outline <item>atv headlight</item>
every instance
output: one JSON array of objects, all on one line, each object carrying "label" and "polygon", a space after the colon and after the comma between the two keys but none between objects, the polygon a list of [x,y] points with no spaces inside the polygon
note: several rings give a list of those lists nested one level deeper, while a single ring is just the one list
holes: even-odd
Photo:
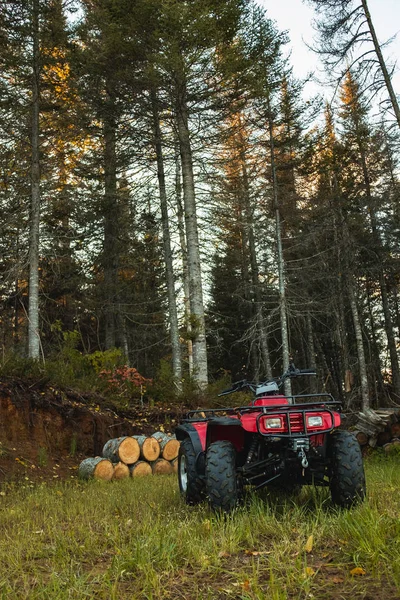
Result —
[{"label": "atv headlight", "polygon": [[323,425],[323,420],[322,416],[307,416],[307,427],[322,427]]},{"label": "atv headlight", "polygon": [[264,425],[266,429],[278,429],[282,428],[282,419],[279,417],[269,417],[271,418],[266,418],[264,421]]}]

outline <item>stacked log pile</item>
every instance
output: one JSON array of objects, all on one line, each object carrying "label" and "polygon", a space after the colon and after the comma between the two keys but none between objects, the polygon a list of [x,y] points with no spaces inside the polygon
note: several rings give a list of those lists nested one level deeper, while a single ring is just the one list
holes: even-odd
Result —
[{"label": "stacked log pile", "polygon": [[368,446],[373,448],[378,447],[382,447],[385,452],[389,453],[395,448],[400,445],[400,408],[389,409],[380,409],[375,411],[371,409],[366,409],[358,414],[358,420],[356,424],[354,433],[361,447]]},{"label": "stacked log pile", "polygon": [[107,481],[147,475],[169,474],[177,471],[177,459],[180,443],[176,438],[160,431],[150,436],[127,436],[111,439],[103,446],[102,457],[88,458],[83,460],[78,469],[78,477],[86,480],[94,478]]}]

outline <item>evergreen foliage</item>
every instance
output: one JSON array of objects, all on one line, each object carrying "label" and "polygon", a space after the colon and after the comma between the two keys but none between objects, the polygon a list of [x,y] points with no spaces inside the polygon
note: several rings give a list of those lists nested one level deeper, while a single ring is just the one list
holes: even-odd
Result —
[{"label": "evergreen foliage", "polygon": [[[317,50],[340,67],[341,81],[335,103],[324,108],[318,100],[302,101],[303,84],[295,79],[284,54],[288,39],[253,0],[137,0],[28,0],[5,0],[0,11],[0,330],[3,355],[47,363],[59,378],[58,361],[66,361],[65,381],[91,366],[81,356],[114,356],[117,368],[138,369],[145,379],[159,378],[168,389],[167,397],[204,390],[209,379],[277,376],[292,357],[296,365],[318,369],[318,388],[329,390],[351,407],[385,404],[400,397],[399,340],[400,336],[399,275],[399,131],[388,125],[383,108],[377,120],[371,117],[367,78],[373,75],[368,58],[360,56],[353,67],[342,69],[344,58],[374,37],[366,0],[311,0],[321,17],[331,8],[329,21],[319,21],[320,44]],[[157,397],[162,396],[162,384],[154,383]]]}]

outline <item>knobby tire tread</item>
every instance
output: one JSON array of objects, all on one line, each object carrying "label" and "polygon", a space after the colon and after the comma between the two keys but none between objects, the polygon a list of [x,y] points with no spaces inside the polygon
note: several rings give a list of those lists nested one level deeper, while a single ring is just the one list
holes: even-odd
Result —
[{"label": "knobby tire tread", "polygon": [[361,450],[358,442],[354,435],[346,431],[337,431],[332,434],[330,442],[331,444],[330,451],[332,463],[331,468],[330,486],[332,501],[338,506],[344,508],[348,508],[364,500],[366,493],[365,475]]},{"label": "knobby tire tread", "polygon": [[210,505],[214,510],[220,510],[228,512],[235,508],[239,502],[240,494],[236,469],[236,451],[231,442],[222,440],[211,443],[207,451],[206,466],[206,482],[207,494]]},{"label": "knobby tire tread", "polygon": [[[186,503],[190,505],[194,505],[203,501],[205,497],[205,483],[203,478],[199,476],[196,467],[196,455],[191,441],[188,437],[181,441],[178,459],[178,474],[180,491]],[[186,460],[187,486],[186,492],[183,490],[180,479],[180,472],[181,458],[184,453]]]}]

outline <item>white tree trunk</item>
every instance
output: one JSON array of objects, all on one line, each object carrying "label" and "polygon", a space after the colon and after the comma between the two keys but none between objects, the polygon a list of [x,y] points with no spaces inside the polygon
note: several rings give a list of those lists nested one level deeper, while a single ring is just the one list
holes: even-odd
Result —
[{"label": "white tree trunk", "polygon": [[173,268],[173,256],[171,246],[171,242],[167,200],[161,132],[157,98],[153,91],[152,96],[153,130],[154,130],[154,141],[156,153],[157,167],[163,236],[163,246],[166,271],[166,276],[168,303],[170,326],[170,335],[172,354],[172,363],[174,379],[179,391],[182,389],[182,376],[181,351],[179,337],[179,330],[175,291],[175,284]]},{"label": "white tree trunk", "polygon": [[184,216],[184,212],[182,204],[182,193],[180,164],[179,147],[176,148],[175,161],[175,186],[177,206],[178,227],[182,259],[182,271],[184,298],[184,310],[187,339],[188,366],[189,374],[192,378],[193,372],[193,344],[191,335],[190,308],[190,293],[188,272],[187,259],[187,254],[185,234]]},{"label": "white tree trunk", "polygon": [[183,192],[185,214],[186,236],[190,293],[191,322],[192,326],[194,361],[194,378],[200,389],[204,389],[208,383],[206,339],[200,256],[195,191],[193,169],[192,154],[188,124],[188,117],[185,97],[183,93],[180,100],[177,112],[177,124],[182,168]]}]

